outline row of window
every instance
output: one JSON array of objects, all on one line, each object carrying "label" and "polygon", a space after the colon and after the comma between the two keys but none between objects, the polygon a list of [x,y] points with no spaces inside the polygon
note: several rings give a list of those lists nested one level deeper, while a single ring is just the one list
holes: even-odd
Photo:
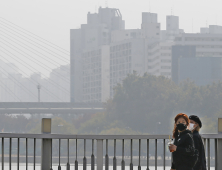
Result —
[{"label": "row of window", "polygon": [[[206,37],[207,38],[199,37],[185,37],[184,40],[187,41],[220,41],[221,43],[222,39],[222,38],[218,38]],[[175,41],[182,41],[182,37],[177,37],[176,36]]]},{"label": "row of window", "polygon": [[101,74],[96,75],[88,76],[83,77],[83,82],[86,82],[100,80],[101,78]]},{"label": "row of window", "polygon": [[87,57],[83,58],[83,63],[90,63],[101,62],[101,56],[97,56],[95,57]]},{"label": "row of window", "polygon": [[222,48],[222,46],[218,45],[210,46],[212,45],[197,45],[196,48]]},{"label": "row of window", "polygon": [[95,88],[91,88],[83,89],[83,94],[92,93],[96,93],[94,92],[98,93],[96,92],[101,92],[101,87],[97,87]]},{"label": "row of window", "polygon": [[101,80],[99,81],[85,82],[83,84],[83,88],[96,87],[101,87]]},{"label": "row of window", "polygon": [[124,50],[126,49],[130,49],[131,47],[131,43],[124,43],[124,44],[113,46],[110,47],[110,51],[112,52]]},{"label": "row of window", "polygon": [[123,51],[112,53],[110,55],[111,60],[113,58],[118,58],[119,57],[131,55],[131,50],[125,50],[127,51]]},{"label": "row of window", "polygon": [[[83,77],[85,75],[96,74],[100,74],[101,72],[101,68],[97,68],[97,69],[92,68],[90,69],[84,69],[83,73]],[[96,67],[95,66],[95,68],[96,68]]]},{"label": "row of window", "polygon": [[199,56],[204,56],[209,57],[215,55],[222,55],[222,52],[197,52],[196,55]]},{"label": "row of window", "polygon": [[[171,60],[169,59],[161,59],[161,62],[164,63],[171,63]],[[160,58],[158,56],[152,59],[148,59],[148,62],[153,62],[157,60],[158,59]]]},{"label": "row of window", "polygon": [[82,56],[84,58],[86,58],[92,56],[96,56],[101,55],[101,49],[97,49],[99,50],[95,50],[83,53]]},{"label": "row of window", "polygon": [[110,61],[110,65],[117,65],[118,64],[131,62],[131,56],[126,56],[128,57],[123,57],[115,59],[111,59]]},{"label": "row of window", "polygon": [[125,76],[131,72],[130,70],[124,70],[122,71],[112,72],[110,75],[111,78],[116,77],[120,77]]},{"label": "row of window", "polygon": [[159,48],[157,47],[159,47],[159,43],[155,43],[155,44],[150,45],[146,48],[149,49],[153,49],[155,47]]},{"label": "row of window", "polygon": [[111,66],[110,68],[110,72],[114,72],[120,70],[126,70],[131,69],[131,63],[127,64],[122,64],[114,66]]}]

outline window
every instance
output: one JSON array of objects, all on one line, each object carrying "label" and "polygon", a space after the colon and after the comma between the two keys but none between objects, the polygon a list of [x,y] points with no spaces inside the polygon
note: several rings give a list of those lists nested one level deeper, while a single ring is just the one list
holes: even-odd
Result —
[{"label": "window", "polygon": [[161,69],[171,69],[171,67],[169,66],[161,66]]}]

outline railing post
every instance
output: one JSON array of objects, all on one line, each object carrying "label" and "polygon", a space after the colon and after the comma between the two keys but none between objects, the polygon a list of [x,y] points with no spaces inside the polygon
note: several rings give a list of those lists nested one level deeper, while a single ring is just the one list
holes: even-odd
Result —
[{"label": "railing post", "polygon": [[103,170],[103,139],[97,139],[97,170]]},{"label": "railing post", "polygon": [[[222,139],[218,139],[217,144],[217,159],[219,159],[215,162],[217,162],[217,170],[221,170],[222,168]],[[222,136],[222,118],[219,118],[218,121],[218,134],[221,134]]]},{"label": "railing post", "polygon": [[106,139],[106,149],[105,162],[105,170],[109,170],[109,162],[108,149],[108,139]]},{"label": "railing post", "polygon": [[[52,139],[42,139],[42,145],[41,162],[41,170],[52,170]],[[47,134],[51,133],[51,119],[47,118],[43,118],[42,121],[42,133]]]},{"label": "railing post", "polygon": [[114,139],[114,151],[113,164],[113,170],[117,170],[117,165],[116,152],[116,139]]}]

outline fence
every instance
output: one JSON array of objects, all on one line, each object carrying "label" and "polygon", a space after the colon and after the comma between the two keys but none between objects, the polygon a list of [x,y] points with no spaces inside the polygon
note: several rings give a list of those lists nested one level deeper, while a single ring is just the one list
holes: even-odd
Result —
[{"label": "fence", "polygon": [[[34,169],[36,169],[36,159],[39,158],[36,154],[36,141],[41,139],[41,169],[43,170],[52,169],[53,158],[52,149],[55,140],[58,142],[58,150],[56,162],[58,166],[58,170],[61,170],[61,140],[66,140],[67,144],[67,170],[70,170],[70,162],[74,163],[74,169],[78,170],[80,160],[82,161],[83,170],[87,170],[87,161],[90,161],[91,170],[102,170],[105,164],[105,170],[109,170],[109,166],[112,166],[113,170],[117,170],[117,160],[121,161],[121,170],[125,170],[125,167],[128,166],[133,170],[133,160],[138,159],[138,170],[141,170],[141,161],[143,161],[143,165],[146,164],[146,169],[149,170],[151,160],[155,166],[155,170],[157,170],[157,167],[160,162],[164,170],[166,169],[166,161],[170,161],[166,155],[167,148],[166,144],[169,137],[168,135],[72,135],[50,134],[51,128],[49,125],[44,132],[44,126],[43,129],[43,134],[22,134],[0,133],[1,143],[1,162],[2,170],[4,170],[5,158],[8,156],[9,169],[12,169],[12,139],[16,145],[17,144],[16,152],[18,153],[16,157],[13,153],[13,158],[17,157],[17,169],[19,170],[21,151],[21,140],[24,140],[24,148],[22,149],[25,154],[25,163],[26,169],[28,169],[28,165],[31,161]],[[213,160],[216,170],[222,170],[222,134],[218,134],[206,134],[202,135],[205,147],[207,159],[207,164],[208,170],[210,169]],[[33,156],[30,157],[28,149],[28,142],[33,141]],[[89,152],[86,142],[90,141],[91,149],[91,154],[90,158],[86,156],[86,152]],[[211,141],[214,141],[214,151],[213,149],[214,157],[211,153]],[[135,149],[134,145],[135,140],[138,144],[136,151],[137,153],[135,157]],[[112,146],[113,157],[110,159],[110,146]],[[121,147],[117,151],[117,142],[121,143]],[[127,142],[129,153],[125,154],[126,148],[125,148]],[[6,148],[6,143],[8,147],[8,155],[5,154]],[[126,164],[126,154],[129,161],[129,164]],[[82,149],[78,150],[80,145],[77,144],[82,144]],[[150,157],[151,149],[154,156]],[[70,148],[75,148],[75,151],[70,151]],[[70,141],[75,141],[71,146],[70,145]],[[158,148],[161,144],[161,153]],[[161,159],[157,156],[161,154]],[[154,148],[151,148],[151,142]],[[73,158],[69,156],[73,154]],[[79,159],[80,155],[83,159]],[[31,157],[33,160],[29,161]],[[96,149],[96,155],[95,152],[95,147]],[[117,152],[122,154],[117,154]]]}]

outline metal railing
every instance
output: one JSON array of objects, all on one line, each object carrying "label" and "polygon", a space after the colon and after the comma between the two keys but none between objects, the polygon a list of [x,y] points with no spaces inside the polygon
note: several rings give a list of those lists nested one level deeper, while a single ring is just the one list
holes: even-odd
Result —
[{"label": "metal railing", "polygon": [[[17,170],[19,170],[21,159],[22,158],[27,170],[30,162],[34,169],[36,169],[36,160],[41,163],[41,169],[47,170],[52,169],[53,162],[59,167],[55,169],[61,170],[61,160],[66,159],[66,164],[67,170],[71,169],[69,164],[74,163],[74,169],[77,170],[80,165],[79,162],[82,162],[83,170],[87,170],[87,162],[90,161],[91,170],[102,170],[104,165],[105,170],[109,170],[111,165],[113,170],[117,170],[118,160],[121,161],[121,170],[125,170],[126,165],[132,170],[133,170],[135,161],[138,161],[138,170],[141,170],[141,166],[146,166],[146,169],[149,170],[151,162],[155,166],[155,170],[157,170],[157,167],[160,163],[164,170],[166,169],[166,161],[169,166],[171,160],[169,154],[167,151],[167,143],[168,135],[73,135],[51,134],[22,134],[0,133],[1,143],[1,169],[4,170],[5,164],[7,162],[10,170],[12,169],[12,162],[17,157]],[[222,151],[222,134],[202,134],[206,152],[208,170],[210,170],[211,164],[215,164],[215,170],[219,170],[222,169],[221,165],[222,159],[221,155]],[[66,150],[61,145],[62,141],[66,140]],[[213,140],[214,147],[213,154],[211,152],[211,141]],[[29,153],[29,145],[32,146],[32,153],[31,157]],[[53,154],[53,148],[58,148],[58,152]],[[37,147],[37,140],[41,140],[41,145]],[[41,156],[37,154],[37,148],[39,151],[41,146]],[[90,143],[91,147],[87,147],[88,142]],[[21,150],[21,139],[22,143],[23,148]],[[16,157],[12,152],[17,153]],[[12,150],[13,143],[15,149]],[[138,145],[134,147],[136,142]],[[68,155],[64,158],[64,154]],[[8,162],[5,159],[7,156]],[[34,142],[31,145],[30,142]],[[7,150],[8,154],[5,154]],[[110,156],[114,156],[111,159]],[[81,155],[82,159],[79,158]],[[150,155],[151,152],[153,156]]]}]

